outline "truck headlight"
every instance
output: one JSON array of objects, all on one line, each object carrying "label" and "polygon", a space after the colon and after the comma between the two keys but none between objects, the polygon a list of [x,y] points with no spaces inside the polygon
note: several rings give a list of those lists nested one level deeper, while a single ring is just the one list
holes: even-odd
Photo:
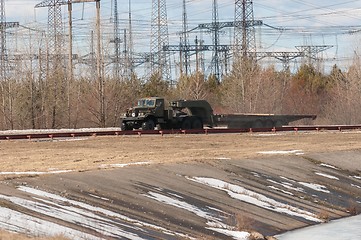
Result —
[{"label": "truck headlight", "polygon": [[136,113],[134,111],[132,114],[132,117],[136,117]]}]

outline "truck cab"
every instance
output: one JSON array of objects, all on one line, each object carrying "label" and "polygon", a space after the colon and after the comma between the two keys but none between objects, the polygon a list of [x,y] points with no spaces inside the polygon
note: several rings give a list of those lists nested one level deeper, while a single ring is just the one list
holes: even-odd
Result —
[{"label": "truck cab", "polygon": [[212,116],[213,111],[210,106],[209,103],[203,100],[178,100],[170,102],[166,107],[164,98],[156,97],[152,97],[146,98],[139,99],[137,105],[128,109],[121,121],[121,129],[124,130],[142,129],[143,130],[152,130],[156,127],[159,129],[203,129],[203,123],[208,121]]},{"label": "truck cab", "polygon": [[137,101],[137,105],[128,109],[123,118],[121,124],[121,130],[131,130],[134,128],[139,129],[137,128],[142,128],[143,130],[147,130],[154,129],[155,125],[159,122],[158,119],[163,119],[165,114],[165,102],[164,98],[154,97],[148,98],[142,98]]}]

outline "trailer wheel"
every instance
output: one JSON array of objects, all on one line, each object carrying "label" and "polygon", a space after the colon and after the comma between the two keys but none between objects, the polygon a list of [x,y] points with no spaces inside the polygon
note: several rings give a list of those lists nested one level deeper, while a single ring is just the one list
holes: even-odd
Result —
[{"label": "trailer wheel", "polygon": [[146,120],[148,121],[143,122],[142,126],[142,130],[154,130],[155,126],[155,124],[153,120],[151,119]]},{"label": "trailer wheel", "polygon": [[182,123],[181,125],[181,129],[185,130],[190,129],[192,128],[192,124],[189,118],[185,118]]},{"label": "trailer wheel", "polygon": [[196,118],[192,120],[192,129],[203,129],[203,125],[202,121],[198,118]]}]

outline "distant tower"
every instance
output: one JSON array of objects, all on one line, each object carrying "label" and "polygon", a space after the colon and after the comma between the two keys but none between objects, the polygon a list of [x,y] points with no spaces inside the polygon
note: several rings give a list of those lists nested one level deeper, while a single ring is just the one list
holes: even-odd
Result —
[{"label": "distant tower", "polygon": [[1,43],[0,56],[0,81],[6,80],[7,76],[7,69],[8,71],[7,64],[7,58],[6,39],[6,26],[5,7],[5,0],[1,0],[0,5],[0,32]]},{"label": "distant tower", "polygon": [[168,25],[167,18],[166,4],[166,0],[152,0],[152,8],[151,31],[151,53],[152,57],[151,62],[151,69],[152,73],[159,73],[163,80],[170,81],[172,85],[171,78],[170,56],[169,52],[163,51],[163,47],[169,45]]},{"label": "distant tower", "polygon": [[118,9],[118,0],[114,0],[114,51],[115,49],[114,56],[114,76],[115,78],[119,78],[120,76],[120,70],[121,68],[120,63],[121,65],[120,56],[120,44],[121,42],[119,30],[119,26]]},{"label": "distant tower", "polygon": [[128,13],[129,17],[128,15],[128,42],[126,50],[126,66],[130,74],[130,75],[134,73],[133,58],[133,41],[132,22],[132,13],[131,4],[131,0],[129,0],[128,5],[129,8]]},{"label": "distant tower", "polygon": [[236,56],[249,57],[256,52],[256,47],[255,30],[254,26],[260,24],[259,21],[254,21],[253,3],[252,0],[235,0],[235,15],[234,38],[234,46],[235,44],[234,55]]},{"label": "distant tower", "polygon": [[61,9],[61,5],[65,4],[66,1],[62,0],[46,0],[34,6],[37,8],[42,7],[48,7],[48,37],[49,35],[48,44],[48,54],[52,62],[50,68],[57,73],[58,75],[62,65],[62,59],[61,55],[63,52],[64,43],[63,34],[62,13]]},{"label": "distant tower", "polygon": [[212,37],[214,49],[213,54],[211,65],[212,69],[212,73],[216,76],[217,80],[220,80],[220,67],[219,62],[220,64],[220,58],[219,54],[218,47],[220,43],[219,31],[220,31],[219,21],[218,14],[218,5],[217,0],[213,0],[212,22],[212,28],[213,26],[212,33]]},{"label": "distant tower", "polygon": [[187,15],[186,4],[186,0],[183,0],[183,5],[182,24],[181,44],[181,49],[183,49],[183,51],[181,51],[181,55],[182,65],[181,70],[182,74],[189,75],[190,73],[190,64],[189,45],[189,41],[188,24]]}]

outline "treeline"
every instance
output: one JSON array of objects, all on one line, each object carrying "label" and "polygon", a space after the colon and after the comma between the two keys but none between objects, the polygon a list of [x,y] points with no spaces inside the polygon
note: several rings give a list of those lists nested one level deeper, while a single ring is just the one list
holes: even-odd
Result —
[{"label": "treeline", "polygon": [[324,74],[319,71],[312,65],[303,64],[295,74],[288,71],[278,71],[273,67],[263,68],[250,62],[242,62],[234,64],[232,72],[220,82],[213,76],[206,78],[200,73],[181,77],[175,86],[171,86],[156,74],[146,81],[141,81],[137,76],[133,76],[129,79],[118,79],[107,77],[103,79],[104,83],[102,90],[96,77],[77,77],[68,82],[66,74],[55,74],[46,79],[34,78],[33,74],[22,71],[16,79],[10,77],[0,82],[0,97],[1,101],[0,118],[0,129],[80,128],[85,127],[118,127],[120,117],[128,107],[133,106],[138,98],[149,96],[163,96],[169,99],[205,99],[209,101],[217,113],[232,113],[236,112],[249,113],[306,114],[318,114],[317,124],[356,124],[361,123],[361,63],[357,58],[347,71],[342,71],[335,65],[330,73]]}]

